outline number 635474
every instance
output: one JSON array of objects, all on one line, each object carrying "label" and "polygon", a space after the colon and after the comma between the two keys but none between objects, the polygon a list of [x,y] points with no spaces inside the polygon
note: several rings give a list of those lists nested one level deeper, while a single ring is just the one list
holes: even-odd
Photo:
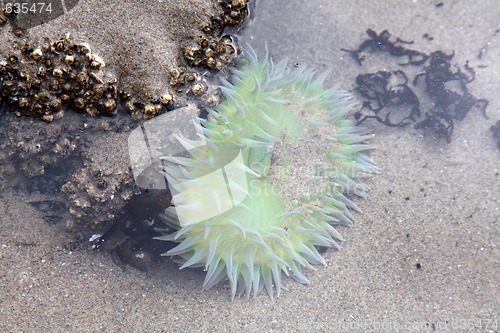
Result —
[{"label": "number 635474", "polygon": [[31,4],[26,2],[16,2],[12,3],[8,1],[5,5],[5,14],[33,14],[52,13],[51,3],[37,2]]}]

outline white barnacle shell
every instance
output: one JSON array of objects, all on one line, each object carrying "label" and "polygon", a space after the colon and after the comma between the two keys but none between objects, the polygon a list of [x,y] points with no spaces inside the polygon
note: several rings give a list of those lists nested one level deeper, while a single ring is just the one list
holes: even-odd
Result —
[{"label": "white barnacle shell", "polygon": [[92,60],[90,66],[90,67],[95,69],[99,69],[105,66],[105,63],[103,59],[99,56],[95,54],[92,55]]}]

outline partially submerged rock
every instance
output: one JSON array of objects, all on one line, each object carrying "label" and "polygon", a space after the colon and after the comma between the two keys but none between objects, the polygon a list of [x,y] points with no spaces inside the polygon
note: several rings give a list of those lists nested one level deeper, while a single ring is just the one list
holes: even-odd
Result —
[{"label": "partially submerged rock", "polygon": [[191,66],[207,69],[221,69],[237,56],[237,44],[235,38],[229,35],[223,35],[224,27],[239,24],[248,14],[246,0],[218,1],[211,0],[201,1],[111,1],[81,0],[69,11],[44,24],[27,29],[22,16],[5,9],[0,14],[0,102],[6,102],[18,115],[40,118],[48,122],[61,117],[63,109],[71,109],[93,115],[114,115],[121,102],[129,114],[151,118],[185,103],[188,95],[199,96],[208,90],[203,73]]},{"label": "partially submerged rock", "polygon": [[[92,0],[81,0],[70,11],[45,24],[26,29],[18,25],[15,16],[0,13],[0,190],[15,190],[32,203],[36,209],[49,217],[48,221],[64,224],[80,239],[84,234],[76,231],[94,230],[103,233],[114,220],[131,221],[133,227],[150,216],[121,217],[145,192],[137,187],[132,176],[126,143],[129,132],[138,125],[140,119],[150,119],[184,104],[190,97],[213,101],[218,99],[210,93],[215,90],[204,78],[218,71],[238,55],[236,39],[224,33],[224,27],[236,25],[247,16],[246,0],[207,1],[129,1],[117,0],[105,2]],[[51,124],[29,119],[19,119],[3,111],[15,112],[17,116],[41,119]],[[114,116],[110,118],[83,117],[75,112],[96,116]]]}]

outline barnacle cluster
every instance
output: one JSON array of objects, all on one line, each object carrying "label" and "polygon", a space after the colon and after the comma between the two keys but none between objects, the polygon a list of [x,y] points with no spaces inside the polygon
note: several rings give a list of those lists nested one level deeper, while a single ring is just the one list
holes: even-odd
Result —
[{"label": "barnacle cluster", "polygon": [[[220,70],[224,64],[229,63],[237,57],[237,47],[234,38],[228,35],[225,35],[218,39],[209,34],[199,38],[194,45],[189,45],[184,48],[184,57],[188,64],[192,66],[201,66],[213,69],[215,68]],[[209,32],[210,27],[206,27],[204,31]]]},{"label": "barnacle cluster", "polygon": [[202,29],[203,35],[196,38],[182,48],[182,52],[184,60],[189,66],[181,65],[169,69],[170,79],[170,84],[175,91],[182,94],[191,94],[198,97],[204,95],[206,92],[211,90],[206,83],[199,80],[199,76],[194,70],[190,70],[188,66],[206,68],[209,70],[221,70],[229,63],[236,59],[239,47],[234,36],[226,35],[218,38],[214,35],[215,31],[212,27],[207,26]]},{"label": "barnacle cluster", "polygon": [[248,0],[220,0],[219,4],[223,11],[223,12],[219,17],[212,20],[214,24],[220,27],[237,25],[248,16],[248,8],[247,6]]},{"label": "barnacle cluster", "polygon": [[7,103],[15,108],[17,115],[43,119],[48,122],[61,117],[65,106],[82,113],[93,115],[115,115],[117,108],[117,96],[116,79],[105,77],[104,72],[105,63],[99,56],[93,53],[89,45],[82,43],[76,43],[67,35],[52,42],[48,40],[38,47],[26,40],[18,44],[13,48],[19,50],[18,54],[11,54],[4,60],[0,60],[0,98]]},{"label": "barnacle cluster", "polygon": [[[83,123],[77,114],[71,113],[65,116],[63,121],[52,122],[50,126],[40,121],[20,121],[14,117],[0,114],[2,125],[0,133],[0,190],[5,189],[10,191],[14,189],[30,200],[42,200],[52,207],[57,207],[46,213],[48,219],[53,223],[57,221],[71,230],[70,241],[78,239],[90,229],[103,230],[106,224],[121,213],[123,208],[136,191],[132,175],[128,168],[126,151],[121,156],[116,148],[109,148],[119,134],[126,138],[129,129],[137,122],[132,118],[124,115],[103,119],[87,117]],[[106,158],[109,154],[109,149],[113,149],[116,160]],[[97,145],[99,149],[94,149],[92,145]]]},{"label": "barnacle cluster", "polygon": [[120,213],[121,209],[134,195],[133,180],[129,172],[111,168],[99,168],[87,163],[87,165],[73,173],[65,184],[61,187],[61,191],[69,197],[68,210],[70,215],[67,220],[66,227],[73,228],[85,223],[85,228],[93,230],[101,230],[107,223],[111,221]]},{"label": "barnacle cluster", "polygon": [[179,67],[173,67],[169,69],[170,79],[170,85],[174,87],[180,87],[188,83],[192,83],[196,81],[197,76],[194,72],[189,70],[186,66],[182,65],[177,66]]},{"label": "barnacle cluster", "polygon": [[[239,47],[236,37],[229,34],[223,34],[225,28],[229,26],[235,26],[241,23],[248,15],[248,0],[224,0],[218,2],[220,9],[220,13],[211,19],[211,23],[204,26],[201,30],[201,34],[182,46],[182,56],[185,62],[190,66],[206,68],[210,70],[221,70],[226,64],[230,63],[237,58]],[[193,93],[196,96],[200,96],[207,91],[207,87],[201,83],[197,81],[197,74],[184,65],[180,65],[169,69],[170,78],[170,85],[179,92]]]},{"label": "barnacle cluster", "polygon": [[173,109],[175,104],[173,92],[172,94],[170,91],[164,93],[158,98],[152,99],[147,102],[143,102],[139,100],[134,97],[129,92],[120,91],[119,96],[119,102],[132,117],[136,119],[144,118],[145,119],[151,119],[155,117],[168,111]]},{"label": "barnacle cluster", "polygon": [[195,39],[194,42],[183,47],[183,55],[188,64],[192,66],[201,66],[213,69],[215,68],[220,70],[224,64],[229,63],[237,57],[237,44],[235,38],[229,35],[222,35],[223,29],[228,26],[233,26],[238,24],[248,16],[248,0],[224,0],[218,2],[222,12],[217,16],[211,19],[211,24],[207,25],[202,28],[202,34]]},{"label": "barnacle cluster", "polygon": [[112,116],[117,113],[119,104],[123,104],[126,111],[136,118],[142,118],[149,119],[174,108],[174,94],[168,90],[161,96],[146,103],[137,100],[129,93],[118,90],[117,79],[105,70],[105,63],[103,59],[92,51],[90,46],[86,43],[76,43],[68,34],[54,41],[47,40],[38,47],[26,39],[13,45],[14,52],[5,59],[0,61],[0,104],[6,102],[15,111],[18,116],[26,116],[41,119],[48,122],[61,118],[67,109],[95,116]]}]

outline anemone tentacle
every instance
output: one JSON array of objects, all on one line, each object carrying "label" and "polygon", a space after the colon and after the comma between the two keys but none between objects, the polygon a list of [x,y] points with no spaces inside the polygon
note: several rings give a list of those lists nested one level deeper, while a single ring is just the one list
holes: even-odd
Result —
[{"label": "anemone tentacle", "polygon": [[[223,280],[229,280],[232,298],[238,295],[255,296],[265,288],[271,298],[285,290],[282,279],[282,273],[303,284],[309,283],[302,269],[327,264],[316,247],[340,248],[339,241],[343,240],[335,226],[352,226],[354,219],[351,210],[360,212],[359,208],[348,196],[352,194],[366,199],[369,187],[361,180],[379,171],[373,161],[365,152],[375,148],[366,142],[373,136],[368,130],[357,127],[347,117],[355,104],[349,94],[336,88],[324,89],[327,73],[315,77],[314,71],[303,66],[293,70],[288,69],[285,61],[274,64],[267,56],[261,60],[250,47],[244,54],[244,64],[233,72],[229,82],[221,78],[221,89],[226,101],[208,111],[207,120],[200,119],[199,141],[178,138],[191,157],[164,157],[165,166],[163,172],[173,191],[174,207],[168,208],[164,215],[170,222],[178,225],[178,232],[157,238],[180,243],[164,255],[179,256],[183,261],[181,269],[189,267],[204,267],[207,273],[202,288],[209,289]],[[302,156],[304,151],[314,154]]]}]

